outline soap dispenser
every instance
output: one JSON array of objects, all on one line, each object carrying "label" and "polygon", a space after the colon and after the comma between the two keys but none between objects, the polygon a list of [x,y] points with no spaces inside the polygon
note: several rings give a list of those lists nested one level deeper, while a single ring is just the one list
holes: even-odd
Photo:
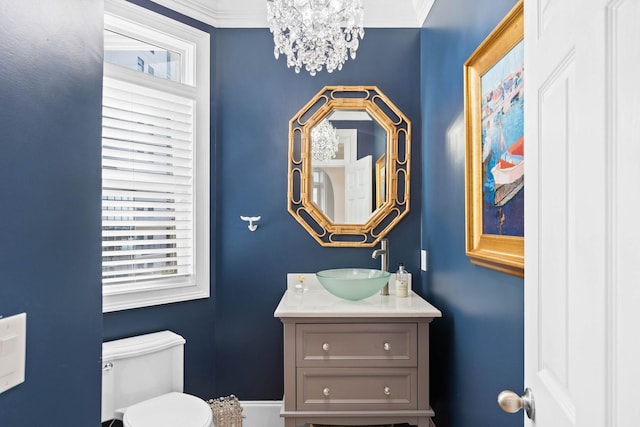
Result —
[{"label": "soap dispenser", "polygon": [[400,263],[395,279],[396,279],[395,285],[396,297],[408,297],[408,273],[405,268],[403,263]]}]

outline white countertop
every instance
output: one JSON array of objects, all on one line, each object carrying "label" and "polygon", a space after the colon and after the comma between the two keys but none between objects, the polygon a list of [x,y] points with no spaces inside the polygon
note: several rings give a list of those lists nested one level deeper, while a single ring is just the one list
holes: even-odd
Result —
[{"label": "white countertop", "polygon": [[433,318],[443,316],[439,310],[414,292],[410,292],[409,297],[396,297],[391,286],[390,296],[382,296],[378,294],[360,301],[350,301],[339,298],[331,294],[323,288],[316,286],[314,282],[303,291],[297,291],[289,285],[274,313],[274,317],[283,318],[317,317],[330,318],[381,317],[406,317]]}]

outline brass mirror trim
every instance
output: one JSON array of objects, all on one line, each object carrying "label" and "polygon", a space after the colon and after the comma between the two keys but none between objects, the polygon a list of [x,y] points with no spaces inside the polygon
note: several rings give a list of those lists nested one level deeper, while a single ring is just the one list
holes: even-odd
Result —
[{"label": "brass mirror trim", "polygon": [[[323,246],[346,247],[373,247],[405,216],[409,213],[410,183],[411,123],[401,111],[375,86],[326,86],[301,109],[289,122],[288,177],[288,212]],[[355,110],[364,110],[370,114],[387,133],[387,145],[385,166],[386,192],[384,201],[373,213],[365,224],[334,224],[316,205],[312,200],[311,129],[335,110]]]}]

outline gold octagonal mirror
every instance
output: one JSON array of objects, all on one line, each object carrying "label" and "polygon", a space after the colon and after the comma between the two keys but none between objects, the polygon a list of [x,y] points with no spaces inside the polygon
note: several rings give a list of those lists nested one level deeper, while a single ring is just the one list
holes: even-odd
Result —
[{"label": "gold octagonal mirror", "polygon": [[409,211],[409,198],[411,124],[401,111],[375,86],[326,86],[291,119],[289,129],[289,167],[288,210],[301,225],[323,246],[375,246]]}]

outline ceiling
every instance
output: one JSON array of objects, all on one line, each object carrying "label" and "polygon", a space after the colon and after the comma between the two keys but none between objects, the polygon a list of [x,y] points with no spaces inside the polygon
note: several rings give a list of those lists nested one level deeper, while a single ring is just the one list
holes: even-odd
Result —
[{"label": "ceiling", "polygon": [[[267,28],[266,15],[266,0],[152,0],[156,3],[216,27],[221,28]],[[435,0],[363,0],[364,12],[364,28],[418,28],[422,26]]]}]

